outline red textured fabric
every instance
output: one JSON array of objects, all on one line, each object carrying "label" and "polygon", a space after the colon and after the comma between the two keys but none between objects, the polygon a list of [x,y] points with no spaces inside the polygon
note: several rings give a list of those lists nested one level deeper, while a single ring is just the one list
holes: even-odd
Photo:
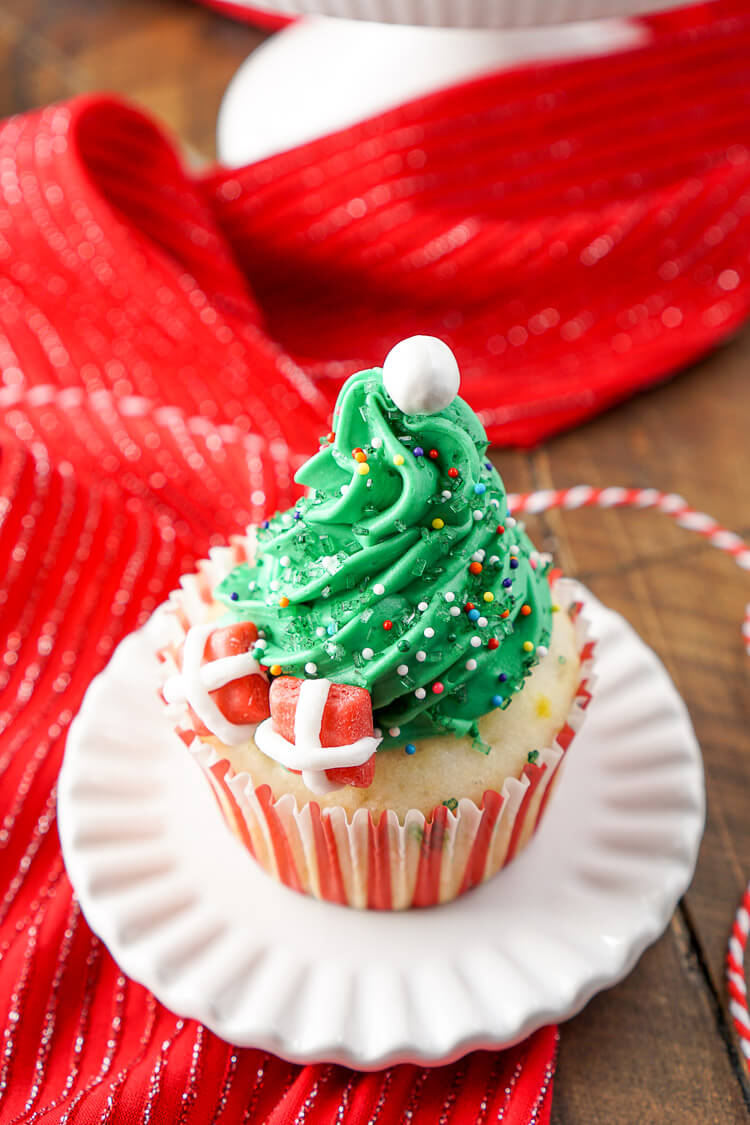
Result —
[{"label": "red textured fabric", "polygon": [[197,0],[202,6],[207,7],[242,23],[246,23],[267,30],[276,30],[287,26],[295,21],[297,17],[284,15],[240,3],[236,3],[231,0]]},{"label": "red textured fabric", "polygon": [[530,442],[579,420],[698,356],[739,324],[748,311],[750,21],[745,5],[720,2],[711,9],[650,21],[651,45],[607,60],[529,68],[456,88],[238,173],[187,174],[169,142],[142,115],[115,101],[93,97],[6,122],[0,129],[0,596],[3,623],[0,686],[0,1117],[3,1122],[178,1122],[401,1122],[508,1122],[519,1125],[548,1121],[556,1032],[547,1028],[510,1052],[476,1054],[433,1072],[405,1065],[373,1076],[334,1067],[297,1068],[257,1051],[235,1051],[192,1022],[179,1020],[123,976],[84,923],[63,870],[55,827],[55,783],[68,727],[88,683],[124,635],[144,620],[196,559],[243,524],[293,500],[292,469],[326,429],[337,384],[355,367],[380,360],[397,337],[413,331],[437,332],[454,345],[465,374],[464,388],[496,440]]}]

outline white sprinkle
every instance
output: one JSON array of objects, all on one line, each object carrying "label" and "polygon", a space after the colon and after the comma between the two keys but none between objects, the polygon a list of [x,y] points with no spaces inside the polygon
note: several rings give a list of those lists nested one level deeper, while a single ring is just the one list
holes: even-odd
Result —
[{"label": "white sprinkle", "polygon": [[373,587],[373,592],[379,596],[385,593],[385,589],[384,585],[380,583],[376,583]]},{"label": "white sprinkle", "polygon": [[264,649],[267,647],[267,641],[263,639],[257,639],[254,646],[255,648]]},{"label": "white sprinkle", "polygon": [[415,690],[414,694],[417,699],[422,700],[426,697],[426,692],[424,688],[419,688]]},{"label": "white sprinkle", "polygon": [[461,611],[459,607],[453,605],[449,611],[449,612],[452,617],[456,617],[460,615]]},{"label": "white sprinkle", "polygon": [[416,654],[416,660],[419,662],[424,662],[426,659],[426,654],[423,650],[419,650]]},{"label": "white sprinkle", "polygon": [[491,565],[496,564],[500,561],[499,556],[495,555],[492,555],[489,560],[489,564]]},{"label": "white sprinkle", "polygon": [[281,567],[288,567],[290,564],[290,560],[289,556],[285,555],[279,559]]},{"label": "white sprinkle", "polygon": [[340,488],[340,491],[341,495],[345,495],[347,493],[349,486],[348,484],[342,484]]},{"label": "white sprinkle", "polygon": [[362,650],[362,657],[366,660],[370,660],[374,655],[374,649],[367,647]]},{"label": "white sprinkle", "polygon": [[251,592],[255,590],[257,584],[255,580],[253,580],[249,582],[248,587],[248,591]]},{"label": "white sprinkle", "polygon": [[543,645],[538,645],[536,651],[537,655],[542,658],[548,655],[548,650],[547,646]]},{"label": "white sprinkle", "polygon": [[476,670],[477,666],[477,661],[471,657],[466,663],[465,666],[468,671],[472,671]]},{"label": "white sprinkle", "polygon": [[482,642],[480,637],[475,635],[471,637],[470,641],[470,645],[475,648],[481,646]]},{"label": "white sprinkle", "polygon": [[441,494],[441,497],[446,500],[452,499],[452,493],[448,490],[443,490]]},{"label": "white sprinkle", "polygon": [[477,625],[480,627],[486,627],[488,623],[488,619],[484,616],[480,616],[477,621]]},{"label": "white sprinkle", "polygon": [[427,627],[424,631],[424,636],[430,640],[435,634],[435,630],[431,627]]},{"label": "white sprinkle", "polygon": [[269,588],[274,591],[278,591],[280,588],[280,584],[278,580],[272,580],[269,585]]},{"label": "white sprinkle", "polygon": [[316,674],[317,670],[317,665],[313,662],[308,662],[305,666],[305,670],[307,674],[312,675]]},{"label": "white sprinkle", "polygon": [[505,526],[512,529],[518,524],[515,518],[510,515],[506,517]]},{"label": "white sprinkle", "polygon": [[397,674],[402,677],[408,675],[408,667],[406,664],[402,664],[397,667]]},{"label": "white sprinkle", "polygon": [[377,727],[374,727],[373,733],[376,738],[382,738],[382,732],[381,728]]},{"label": "white sprinkle", "polygon": [[538,551],[532,550],[529,555],[529,559],[531,563],[538,563],[540,556]]},{"label": "white sprinkle", "polygon": [[264,630],[260,629],[258,633],[258,636],[263,639],[266,635]]},{"label": "white sprinkle", "polygon": [[510,546],[509,551],[511,555],[517,556],[520,552],[519,546],[514,544],[514,545]]},{"label": "white sprinkle", "polygon": [[323,626],[318,626],[315,631],[318,637],[322,637],[326,636],[326,630]]},{"label": "white sprinkle", "polygon": [[381,448],[383,444],[383,439],[377,436],[372,438],[371,443],[372,448],[377,449]]},{"label": "white sprinkle", "polygon": [[484,513],[480,510],[474,510],[473,517],[475,521],[479,521],[483,519]]},{"label": "white sprinkle", "polygon": [[400,728],[396,726],[389,729],[389,736],[396,738],[400,736]]},{"label": "white sprinkle", "polygon": [[444,596],[445,601],[450,603],[455,600],[455,592],[447,591]]},{"label": "white sprinkle", "polygon": [[428,603],[424,601],[421,601],[418,605],[417,607],[420,612],[425,612],[428,608]]},{"label": "white sprinkle", "polygon": [[499,508],[500,504],[499,500],[496,498],[492,498],[490,501],[491,505],[495,508]]}]

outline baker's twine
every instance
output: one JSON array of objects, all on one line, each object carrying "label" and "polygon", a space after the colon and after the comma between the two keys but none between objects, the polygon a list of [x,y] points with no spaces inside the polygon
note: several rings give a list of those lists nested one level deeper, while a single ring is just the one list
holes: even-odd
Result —
[{"label": "baker's twine", "polygon": [[[571,510],[583,507],[655,509],[671,518],[677,525],[701,536],[714,547],[730,555],[742,570],[750,570],[750,549],[737,534],[725,528],[709,515],[694,509],[678,494],[662,492],[653,488],[639,489],[617,487],[595,488],[585,484],[563,489],[542,490],[508,495],[508,508],[514,514],[536,514],[555,508]],[[746,1068],[750,1075],[750,1013],[745,975],[744,961],[750,927],[750,880],[734,917],[727,953],[727,982],[730,1012]],[[741,631],[746,652],[750,655],[750,602],[745,608]]]},{"label": "baker's twine", "polygon": [[[508,509],[514,514],[536,514],[555,508],[571,510],[583,507],[654,509],[671,518],[678,526],[698,534],[714,547],[731,556],[740,568],[750,572],[750,547],[735,533],[724,527],[708,514],[695,510],[679,494],[663,492],[652,488],[637,489],[615,486],[596,488],[586,485],[579,485],[564,489],[539,490],[535,492],[508,494]],[[750,656],[750,602],[745,607],[741,629],[745,650]]]},{"label": "baker's twine", "polygon": [[729,1007],[733,1022],[739,1041],[740,1051],[750,1074],[750,1015],[744,965],[745,954],[750,928],[750,880],[736,912],[729,941],[727,957],[727,983],[729,995]]}]

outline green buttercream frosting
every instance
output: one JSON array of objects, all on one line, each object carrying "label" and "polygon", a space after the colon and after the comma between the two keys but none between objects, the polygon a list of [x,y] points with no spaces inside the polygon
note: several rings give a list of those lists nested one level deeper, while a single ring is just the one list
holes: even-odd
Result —
[{"label": "green buttercream frosting", "polygon": [[[216,592],[235,620],[252,620],[262,633],[266,648],[256,654],[266,666],[280,665],[283,673],[305,678],[312,675],[365,687],[372,695],[375,721],[383,733],[382,749],[436,734],[471,735],[482,750],[476,720],[495,707],[508,705],[539,657],[537,646],[549,644],[552,601],[543,563],[521,526],[508,516],[504,482],[486,457],[487,437],[476,415],[459,396],[435,415],[407,415],[396,407],[384,387],[380,368],[353,374],[342,387],[334,414],[335,435],[295,475],[308,492],[291,510],[277,514],[259,529],[256,562],[235,567]],[[364,463],[353,458],[359,448],[368,457]]]}]

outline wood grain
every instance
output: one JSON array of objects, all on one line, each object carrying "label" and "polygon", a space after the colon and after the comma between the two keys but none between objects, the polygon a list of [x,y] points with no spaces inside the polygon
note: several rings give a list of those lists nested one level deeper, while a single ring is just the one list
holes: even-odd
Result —
[{"label": "wood grain", "polygon": [[[531,519],[528,526],[542,548],[552,550],[566,571],[583,579],[602,600],[625,616],[661,656],[687,702],[704,754],[708,792],[708,824],[694,883],[665,934],[624,983],[597,998],[563,1030],[553,1114],[554,1125],[731,1125],[748,1120],[750,1086],[740,1066],[727,1015],[723,964],[730,921],[750,869],[750,712],[748,666],[737,632],[743,606],[750,595],[750,581],[727,558],[659,515],[625,510],[586,510]],[[143,104],[198,157],[213,158],[216,113],[226,84],[244,57],[266,36],[178,0],[4,0],[0,16],[0,112],[2,116],[93,89],[114,90]],[[649,486],[676,491],[729,526],[750,536],[750,393],[750,331],[693,369],[530,454],[502,450],[494,456],[510,491],[575,484]]]}]

